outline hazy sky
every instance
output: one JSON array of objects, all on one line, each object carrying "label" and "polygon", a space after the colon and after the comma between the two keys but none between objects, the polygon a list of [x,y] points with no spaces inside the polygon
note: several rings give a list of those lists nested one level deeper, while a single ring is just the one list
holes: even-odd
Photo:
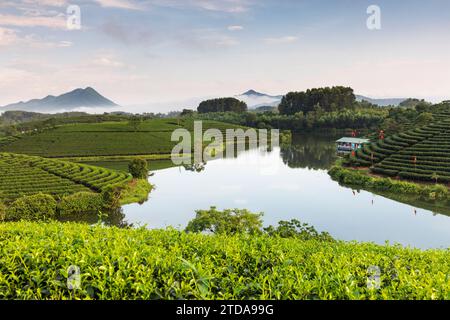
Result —
[{"label": "hazy sky", "polygon": [[[158,101],[174,101],[206,96],[228,96],[238,94],[251,88],[272,94],[283,94],[289,91],[329,85],[344,85],[353,87],[357,93],[378,97],[425,97],[436,100],[450,98],[450,0],[308,0],[210,0],[0,0],[0,105],[64,92],[80,87],[92,86],[109,98],[122,105],[141,104]],[[68,30],[66,10],[69,4],[77,4],[81,10],[81,30]],[[369,30],[366,25],[368,5],[377,4],[381,9],[381,30]]]}]

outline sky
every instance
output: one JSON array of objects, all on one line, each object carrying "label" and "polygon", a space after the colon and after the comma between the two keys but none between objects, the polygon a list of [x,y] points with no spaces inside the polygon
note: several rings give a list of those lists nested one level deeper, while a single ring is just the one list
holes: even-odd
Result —
[{"label": "sky", "polygon": [[[416,97],[436,101],[450,99],[450,0],[308,0],[65,0],[0,0],[0,105],[63,93],[77,88],[90,86],[122,106],[167,104],[183,101],[192,101],[200,97],[219,97],[236,95],[251,89],[275,95],[322,86],[343,85],[353,87],[356,93],[374,97]],[[81,15],[81,29],[68,28],[67,20],[74,21],[67,13],[69,5],[78,5]],[[369,29],[366,22],[373,14],[366,11],[371,4],[380,7],[380,29]]]}]

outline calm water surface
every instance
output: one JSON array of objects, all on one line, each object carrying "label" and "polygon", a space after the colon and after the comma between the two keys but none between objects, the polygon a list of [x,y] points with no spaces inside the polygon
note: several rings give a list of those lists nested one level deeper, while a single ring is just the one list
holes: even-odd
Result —
[{"label": "calm water surface", "polygon": [[292,146],[267,152],[256,150],[247,151],[233,159],[222,159],[209,162],[201,172],[193,172],[181,167],[177,167],[156,171],[149,181],[157,187],[150,195],[149,201],[141,205],[137,204],[125,206],[123,210],[126,222],[138,225],[146,225],[150,228],[163,228],[169,226],[184,228],[190,220],[195,217],[195,210],[216,206],[220,209],[235,208],[246,208],[253,212],[264,212],[264,225],[276,224],[280,220],[289,220],[294,218],[313,225],[320,231],[328,231],[336,239],[366,241],[383,244],[387,241],[420,248],[450,248],[450,217],[414,206],[402,203],[365,191],[358,192],[340,185],[328,177],[327,170],[335,160],[334,138],[304,137],[296,137]]}]

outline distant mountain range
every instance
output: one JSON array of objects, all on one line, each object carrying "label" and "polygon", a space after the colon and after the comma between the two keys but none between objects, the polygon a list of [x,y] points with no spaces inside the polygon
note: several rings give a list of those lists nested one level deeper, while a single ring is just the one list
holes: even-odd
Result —
[{"label": "distant mountain range", "polygon": [[[44,113],[55,113],[81,111],[92,113],[99,113],[117,111],[119,110],[124,111],[122,107],[98,93],[93,87],[88,87],[84,89],[79,88],[64,94],[57,96],[50,95],[41,99],[34,99],[29,101],[10,104],[0,108],[0,113],[6,111],[24,111]],[[277,107],[283,98],[283,95],[271,95],[251,90],[248,91],[234,97],[247,103],[248,108],[260,111],[261,107]],[[371,103],[381,106],[393,105],[397,106],[406,99],[402,98],[384,99],[376,99],[367,97],[360,95],[356,95],[357,101],[365,100]],[[127,107],[127,111],[133,110],[138,113],[153,111],[154,107],[143,107],[135,110]],[[197,99],[195,103],[191,101],[189,103],[194,109],[202,99]],[[172,105],[173,109],[177,105]],[[183,106],[179,103],[181,109]]]},{"label": "distant mountain range", "polygon": [[394,98],[376,99],[367,97],[360,95],[356,95],[356,100],[360,102],[364,100],[373,104],[375,104],[381,106],[388,106],[390,105],[397,106],[404,101],[408,99],[406,98]]},{"label": "distant mountain range", "polygon": [[[256,109],[260,107],[266,106],[271,107],[277,107],[281,101],[284,95],[279,95],[275,96],[262,93],[258,92],[254,90],[250,90],[234,97],[240,100],[246,102],[249,109]],[[359,101],[365,100],[373,104],[376,104],[380,106],[386,106],[390,105],[397,106],[402,102],[408,99],[404,98],[397,98],[379,99],[371,98],[364,96],[360,95],[356,95],[356,100]]]},{"label": "distant mountain range", "polygon": [[274,96],[258,92],[254,90],[250,90],[242,94],[236,96],[234,97],[246,103],[249,109],[255,109],[264,106],[277,107],[281,101],[283,97],[283,95]]},{"label": "distant mountain range", "polygon": [[50,95],[41,99],[35,99],[25,102],[21,102],[7,105],[7,106],[0,107],[0,112],[18,110],[23,111],[44,112],[53,113],[51,112],[74,111],[83,108],[97,108],[99,107],[104,108],[117,107],[117,104],[101,95],[94,89],[90,87],[83,89],[79,88],[67,93],[57,96]]}]

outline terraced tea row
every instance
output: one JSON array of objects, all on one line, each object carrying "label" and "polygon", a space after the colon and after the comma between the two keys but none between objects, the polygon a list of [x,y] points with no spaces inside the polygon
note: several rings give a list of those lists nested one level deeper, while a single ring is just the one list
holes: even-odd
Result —
[{"label": "terraced tea row", "polygon": [[433,182],[450,183],[450,115],[440,113],[436,118],[440,120],[431,124],[388,137],[384,141],[380,141],[365,146],[356,152],[356,159],[360,166],[370,166],[373,173],[375,173],[412,180],[417,180],[427,182]]},{"label": "terraced tea row", "polygon": [[[158,154],[170,154],[173,148],[178,142],[171,141],[171,135],[174,130],[183,128],[193,132],[194,126],[193,120],[161,119],[154,119],[140,122],[134,127],[127,122],[80,123],[64,125],[36,133],[25,134],[0,142],[0,152],[8,152],[48,157],[76,157],[99,156],[124,156]],[[203,131],[212,128],[220,129],[223,133],[226,129],[235,129],[239,126],[213,121],[203,121]]]},{"label": "terraced tea row", "polygon": [[21,196],[35,194],[40,192],[50,194],[56,196],[62,196],[83,191],[101,192],[107,187],[126,183],[127,181],[131,180],[131,176],[127,174],[103,168],[44,158],[7,153],[0,153],[0,201],[9,202]]}]

